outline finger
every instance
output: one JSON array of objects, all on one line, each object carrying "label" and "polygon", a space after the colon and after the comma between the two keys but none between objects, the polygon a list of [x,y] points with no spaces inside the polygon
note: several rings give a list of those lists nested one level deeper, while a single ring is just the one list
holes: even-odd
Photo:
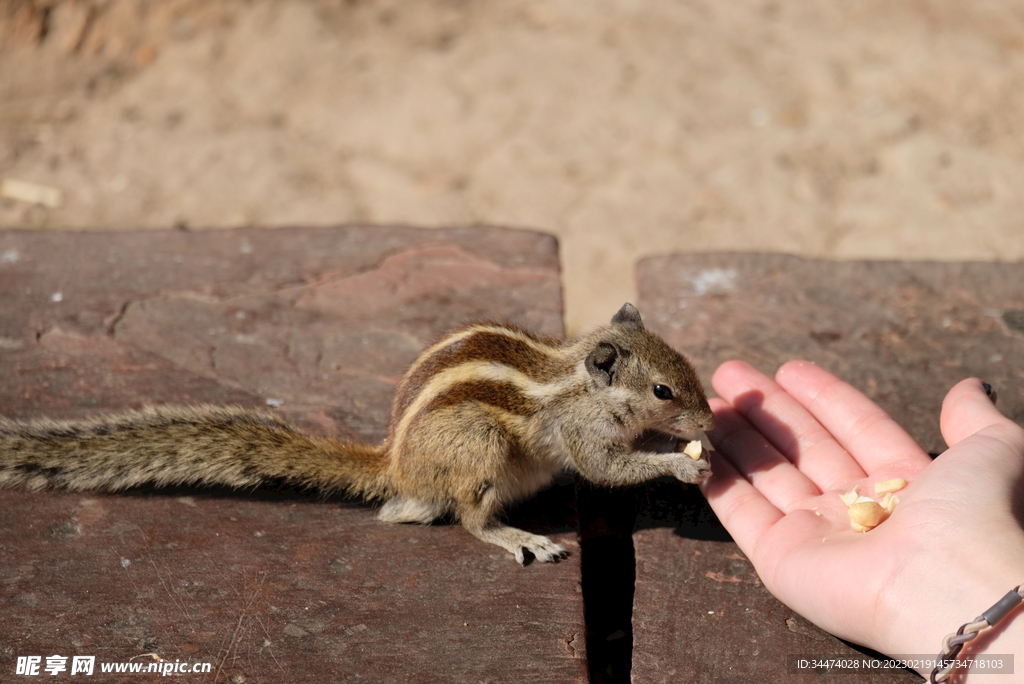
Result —
[{"label": "finger", "polygon": [[987,427],[994,425],[1012,423],[1003,416],[986,394],[982,382],[974,378],[961,381],[951,389],[944,399],[940,416],[940,429],[947,445],[951,447],[968,437]]},{"label": "finger", "polygon": [[750,557],[757,541],[783,517],[783,513],[769,502],[757,489],[739,474],[725,456],[719,450],[711,453],[712,476],[699,485],[715,514],[729,532],[742,551]]},{"label": "finger", "polygon": [[713,433],[715,447],[729,462],[736,472],[754,487],[773,506],[783,512],[789,512],[811,497],[817,496],[822,492],[786,458],[759,432],[722,399],[711,399],[711,405],[715,414],[716,426]]},{"label": "finger", "polygon": [[763,435],[802,473],[823,492],[847,487],[850,482],[865,478],[865,473],[851,456],[806,408],[777,383],[744,362],[732,361],[721,365],[712,377],[712,384],[719,395],[728,402]]},{"label": "finger", "polygon": [[930,459],[913,438],[882,409],[858,390],[817,366],[805,361],[792,361],[781,367],[776,375],[776,381],[797,401],[802,404],[857,462],[864,472],[871,474],[907,476],[915,474],[930,463]]}]

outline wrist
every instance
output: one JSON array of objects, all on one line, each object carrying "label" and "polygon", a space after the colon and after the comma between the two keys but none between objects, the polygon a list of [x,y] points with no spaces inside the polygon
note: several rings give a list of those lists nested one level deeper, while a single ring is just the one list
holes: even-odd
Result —
[{"label": "wrist", "polygon": [[[1006,596],[1007,592],[1024,581],[1024,533],[1020,539],[1011,540],[994,556],[990,547],[987,555],[966,553],[938,568],[942,573],[912,573],[920,582],[911,595],[916,599],[898,606],[900,615],[887,622],[891,627],[883,636],[879,649],[887,654],[934,658],[944,650],[944,640],[962,626],[973,622]],[[962,669],[947,681],[976,683],[991,681],[1003,684],[1024,680],[1024,604],[1019,604],[994,625],[981,630],[974,639],[965,644],[957,658],[995,656],[1013,656],[1021,674],[1009,677],[1004,674],[965,673]],[[928,678],[932,670],[922,668],[919,673]]]},{"label": "wrist", "polygon": [[[983,631],[974,639],[966,644],[957,658],[961,660],[968,658],[980,661],[978,665],[987,665],[986,670],[994,670],[993,665],[1002,665],[1007,668],[1012,657],[1014,674],[1009,677],[1002,673],[984,671],[972,672],[960,670],[959,677],[952,675],[948,681],[970,684],[984,684],[988,682],[999,682],[1003,684],[1024,681],[1024,613],[1019,605],[991,628]],[[1011,671],[1007,669],[1002,672]]]}]

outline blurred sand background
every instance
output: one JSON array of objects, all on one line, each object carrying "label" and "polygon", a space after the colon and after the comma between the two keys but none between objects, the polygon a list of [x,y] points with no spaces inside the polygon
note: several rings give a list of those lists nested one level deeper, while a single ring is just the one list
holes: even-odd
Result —
[{"label": "blurred sand background", "polygon": [[597,0],[163,0],[0,0],[0,227],[35,229],[203,228],[373,223],[421,226],[488,224],[550,231],[560,237],[569,330],[602,322],[634,293],[632,266],[643,255],[714,250],[755,250],[844,259],[1021,260],[1024,256],[1024,2],[1017,0],[860,0],[826,3],[774,0]]}]

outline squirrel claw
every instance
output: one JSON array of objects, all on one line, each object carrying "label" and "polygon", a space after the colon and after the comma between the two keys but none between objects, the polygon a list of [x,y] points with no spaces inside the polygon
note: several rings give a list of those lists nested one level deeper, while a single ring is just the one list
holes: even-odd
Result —
[{"label": "squirrel claw", "polygon": [[685,483],[697,484],[707,479],[712,473],[710,462],[703,459],[697,461],[693,461],[684,457],[675,464],[673,475],[679,480]]},{"label": "squirrel claw", "polygon": [[570,553],[564,547],[544,538],[544,543],[533,546],[521,546],[517,547],[514,553],[517,562],[524,567],[535,559],[541,562],[549,562],[556,563],[569,557]]}]

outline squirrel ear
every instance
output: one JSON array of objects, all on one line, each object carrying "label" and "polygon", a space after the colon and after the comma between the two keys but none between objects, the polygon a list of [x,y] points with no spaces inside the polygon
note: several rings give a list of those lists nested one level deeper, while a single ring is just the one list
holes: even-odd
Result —
[{"label": "squirrel ear", "polygon": [[644,330],[644,328],[639,311],[631,303],[625,303],[617,313],[613,317],[610,322],[614,325],[622,325],[639,330]]},{"label": "squirrel ear", "polygon": [[617,348],[612,344],[605,342],[600,342],[586,358],[585,365],[589,373],[596,379],[606,385],[611,385],[615,374],[615,365],[619,355]]}]

